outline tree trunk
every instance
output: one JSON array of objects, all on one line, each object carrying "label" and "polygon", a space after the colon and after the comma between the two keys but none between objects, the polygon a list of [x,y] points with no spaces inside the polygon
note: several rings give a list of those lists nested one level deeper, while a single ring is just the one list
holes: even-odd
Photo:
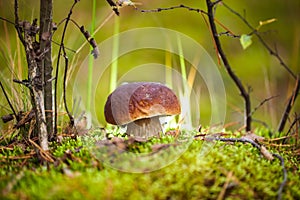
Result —
[{"label": "tree trunk", "polygon": [[44,95],[45,111],[47,131],[49,135],[49,139],[52,139],[53,135],[53,125],[54,127],[53,118],[53,106],[52,83],[52,69],[53,71],[52,64],[52,47],[51,43],[52,35],[52,24],[53,8],[53,4],[52,0],[40,0],[40,33],[39,37],[40,47],[40,51],[44,53],[43,58],[40,62],[44,72],[43,74],[44,78]]},{"label": "tree trunk", "polygon": [[49,150],[48,143],[48,135],[45,120],[46,120],[45,116],[44,101],[44,91],[43,68],[40,66],[39,61],[43,56],[38,50],[37,44],[35,40],[37,29],[36,23],[36,19],[31,25],[29,22],[23,21],[24,33],[24,44],[26,55],[27,62],[28,66],[28,76],[29,86],[32,104],[32,106],[35,112],[36,128],[39,140],[40,145],[43,150]]}]

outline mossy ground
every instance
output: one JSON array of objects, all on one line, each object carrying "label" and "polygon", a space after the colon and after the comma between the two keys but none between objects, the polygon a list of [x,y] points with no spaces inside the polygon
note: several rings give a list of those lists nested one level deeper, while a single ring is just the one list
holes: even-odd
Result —
[{"label": "mossy ground", "polygon": [[[225,199],[277,199],[278,190],[283,178],[282,168],[278,159],[271,161],[261,155],[259,150],[249,144],[239,143],[230,143],[211,141],[193,140],[186,151],[176,160],[168,166],[151,172],[139,173],[128,173],[116,170],[96,159],[81,139],[76,139],[65,138],[61,144],[52,144],[52,153],[56,159],[55,163],[42,166],[34,156],[21,159],[21,156],[27,155],[31,150],[16,146],[1,150],[1,179],[0,184],[1,192],[1,199]],[[270,151],[278,153],[283,156],[288,174],[288,181],[283,190],[283,199],[300,199],[300,194],[299,186],[300,182],[299,158],[291,151],[278,148],[274,149],[268,147]],[[159,140],[146,143],[136,143],[130,146],[130,151],[138,151],[139,147],[145,152],[150,149],[152,144],[171,140],[169,136]]]}]

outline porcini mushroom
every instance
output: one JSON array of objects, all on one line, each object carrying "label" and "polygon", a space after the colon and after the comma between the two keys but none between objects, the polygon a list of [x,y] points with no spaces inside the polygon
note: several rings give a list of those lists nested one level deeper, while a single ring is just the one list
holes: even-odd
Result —
[{"label": "porcini mushroom", "polygon": [[162,127],[158,117],[163,116],[176,115],[180,114],[181,110],[180,104],[176,95],[172,90],[162,84],[153,82],[135,82],[126,84],[120,86],[108,96],[105,106],[104,112],[106,121],[111,124],[123,126],[127,124],[127,129],[126,133],[137,138],[146,139],[155,136],[159,137],[162,132]]}]

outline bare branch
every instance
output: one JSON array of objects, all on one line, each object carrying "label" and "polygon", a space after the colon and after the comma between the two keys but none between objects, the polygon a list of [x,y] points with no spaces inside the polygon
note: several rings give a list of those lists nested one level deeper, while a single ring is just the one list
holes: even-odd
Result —
[{"label": "bare branch", "polygon": [[94,59],[98,58],[99,54],[100,55],[98,47],[96,42],[94,38],[92,38],[89,32],[84,29],[84,26],[82,26],[81,25],[80,30],[85,37],[85,38],[89,43],[93,49],[91,53],[93,55]]},{"label": "bare branch", "polygon": [[14,2],[14,6],[15,22],[15,27],[17,31],[18,35],[19,38],[23,45],[25,46],[25,42],[24,37],[23,37],[21,28],[19,24],[20,23],[19,18],[19,7],[18,0],[15,0]]},{"label": "bare branch", "polygon": [[73,127],[74,125],[74,118],[71,114],[69,110],[67,105],[66,94],[66,82],[67,78],[68,66],[69,61],[64,48],[63,46],[63,56],[65,59],[65,68],[64,72],[63,85],[63,96],[65,108],[66,111],[70,121],[70,126]]},{"label": "bare branch", "polygon": [[188,6],[186,6],[182,4],[181,5],[168,7],[166,8],[159,8],[148,10],[139,10],[142,12],[158,12],[172,10],[182,8],[186,9],[190,11],[194,11],[194,12],[207,14],[206,12],[202,10],[197,8],[193,8]]},{"label": "bare branch", "polygon": [[263,39],[257,30],[240,14],[228,6],[223,2],[223,4],[227,9],[238,17],[250,28],[252,32],[251,34],[255,34],[261,43],[269,52],[272,55],[278,60],[280,64],[296,81],[294,90],[290,97],[285,109],[282,117],[277,130],[278,132],[282,132],[284,128],[290,112],[300,90],[299,84],[300,86],[299,76],[296,75],[286,64],[278,53],[277,49],[273,50]]},{"label": "bare branch", "polygon": [[15,23],[7,19],[0,16],[0,20],[2,20],[10,24],[15,25]]},{"label": "bare branch", "polygon": [[1,81],[0,80],[0,85],[6,99],[15,117],[15,119],[19,120],[17,119],[19,118],[14,109],[11,103],[5,90]]},{"label": "bare branch", "polygon": [[295,87],[289,99],[280,122],[277,130],[278,132],[282,132],[284,129],[286,123],[288,119],[288,117],[298,95],[300,90],[300,79],[298,75],[296,82]]},{"label": "bare branch", "polygon": [[55,112],[54,119],[54,132],[53,137],[56,138],[57,136],[57,121],[58,116],[57,111],[58,107],[57,102],[57,90],[58,78],[59,66],[61,54],[63,50],[64,44],[64,40],[66,32],[67,27],[69,22],[70,21],[74,6],[79,2],[76,0],[75,0],[71,7],[67,17],[65,21],[65,24],[62,35],[61,40],[60,46],[58,54],[56,69],[55,79],[54,88],[54,108]]},{"label": "bare branch", "polygon": [[74,119],[70,112],[69,111],[66,100],[66,79],[68,67],[68,58],[65,51],[64,40],[66,32],[69,22],[72,22],[82,32],[86,39],[93,48],[92,52],[91,52],[95,59],[99,56],[99,52],[97,44],[95,40],[91,36],[87,30],[86,32],[83,26],[80,27],[75,21],[71,19],[72,12],[74,7],[78,1],[74,1],[73,5],[72,5],[68,14],[67,18],[58,24],[58,26],[63,22],[65,22],[60,44],[59,53],[58,51],[57,65],[55,77],[55,82],[54,86],[55,90],[54,95],[54,107],[55,111],[54,128],[54,137],[56,137],[57,133],[57,90],[58,76],[59,68],[60,58],[62,55],[65,59],[65,66],[64,77],[63,86],[64,102],[66,111],[68,114],[70,121],[70,125],[73,126],[74,124]]},{"label": "bare branch", "polygon": [[[70,18],[69,21],[73,23],[80,31],[84,36],[86,40],[90,45],[93,49],[91,53],[95,59],[100,55],[99,50],[97,44],[95,40],[87,30],[85,30],[84,26],[80,26],[76,21]],[[66,49],[71,50],[67,48],[65,46],[64,49]],[[72,52],[76,53],[76,51],[72,50]],[[62,21],[62,22],[67,20],[65,19],[63,20]],[[59,26],[61,24],[60,22]]]},{"label": "bare branch", "polygon": [[227,71],[227,72],[238,88],[244,100],[245,104],[245,111],[244,111],[246,131],[250,131],[251,129],[251,124],[252,120],[251,113],[251,107],[250,96],[249,94],[238,77],[233,71],[222,48],[218,35],[217,29],[215,23],[213,12],[213,8],[215,4],[210,1],[211,0],[206,0],[207,7],[208,11],[207,13],[209,20],[210,25],[212,34],[215,42],[216,47],[221,58],[223,62],[224,66]]},{"label": "bare branch", "polygon": [[206,135],[205,140],[213,140],[227,142],[236,142],[249,143],[253,146],[258,149],[261,149],[261,145],[254,141],[250,139],[246,138],[229,138],[213,137],[207,137]]},{"label": "bare branch", "polygon": [[[293,127],[296,125],[296,131],[298,129],[297,124],[299,121],[300,123],[300,115],[297,115],[297,113],[295,113],[295,117],[288,130],[286,134],[286,138],[284,139],[282,143],[285,144],[289,135],[290,135],[290,133]],[[297,138],[296,140],[296,145],[297,143]]]},{"label": "bare branch", "polygon": [[250,114],[252,117],[254,113],[262,106],[267,102],[273,99],[274,98],[278,97],[280,95],[274,95],[276,96],[272,96],[268,98],[266,98],[262,101],[259,103],[260,104],[256,106]]},{"label": "bare branch", "polygon": [[106,0],[108,3],[112,8],[115,13],[115,14],[119,16],[120,14],[118,8],[118,6],[116,4],[113,0]]},{"label": "bare branch", "polygon": [[287,182],[288,177],[287,170],[286,171],[284,160],[279,154],[274,153],[272,154],[275,158],[276,157],[280,160],[283,173],[283,179],[282,183],[281,183],[277,193],[278,193],[278,197],[277,198],[278,200],[282,199],[282,193],[283,189]]},{"label": "bare branch", "polygon": [[[65,46],[64,45],[65,50],[67,50],[73,53],[76,53],[76,50],[74,50]],[[59,46],[61,45],[57,42],[53,40],[51,40],[52,43]]]},{"label": "bare branch", "polygon": [[276,57],[279,62],[281,66],[283,66],[286,71],[295,79],[297,79],[297,77],[285,63],[278,53],[277,50],[274,50],[270,47],[267,44],[263,39],[257,30],[240,14],[228,6],[223,2],[222,1],[222,5],[224,5],[227,9],[238,17],[250,28],[252,32],[251,34],[255,34],[263,46],[268,50],[270,54]]}]

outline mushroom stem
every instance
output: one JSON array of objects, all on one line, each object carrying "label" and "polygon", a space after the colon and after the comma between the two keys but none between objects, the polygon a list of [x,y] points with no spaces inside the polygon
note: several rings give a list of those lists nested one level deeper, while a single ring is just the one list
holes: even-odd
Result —
[{"label": "mushroom stem", "polygon": [[154,136],[160,137],[160,133],[162,133],[162,128],[158,116],[154,116],[156,117],[140,119],[132,122],[127,125],[127,134],[130,135],[131,135],[137,138],[143,139],[147,139]]}]

